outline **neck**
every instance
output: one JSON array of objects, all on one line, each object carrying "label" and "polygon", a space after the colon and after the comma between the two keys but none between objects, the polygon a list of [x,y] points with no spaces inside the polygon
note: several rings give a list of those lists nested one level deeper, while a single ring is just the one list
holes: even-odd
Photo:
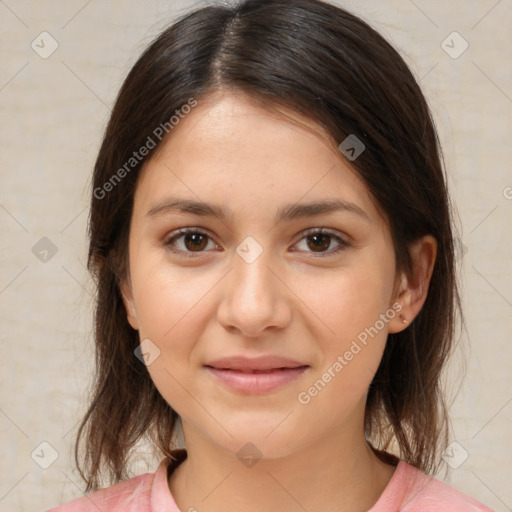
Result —
[{"label": "neck", "polygon": [[169,485],[172,494],[179,508],[184,511],[218,512],[228,510],[243,510],[247,512],[259,512],[263,510],[306,510],[310,512],[366,512],[374,505],[392,477],[395,467],[385,463],[378,458],[363,437],[343,436],[338,433],[323,437],[314,444],[280,458],[262,458],[250,464],[241,462],[236,454],[229,452],[210,442],[189,426],[183,425],[187,447],[187,457],[170,476]]}]

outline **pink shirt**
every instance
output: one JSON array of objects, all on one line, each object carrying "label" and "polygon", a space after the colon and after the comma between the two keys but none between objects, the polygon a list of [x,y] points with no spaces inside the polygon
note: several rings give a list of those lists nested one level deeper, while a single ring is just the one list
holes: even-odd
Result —
[{"label": "pink shirt", "polygon": [[[186,450],[176,450],[172,453],[178,460],[171,465],[173,461],[167,458],[162,460],[155,472],[143,474],[104,489],[99,490],[52,509],[46,512],[181,512],[173,499],[168,486],[168,477],[172,471],[186,456]],[[493,512],[491,509],[445,483],[437,479],[430,477],[416,468],[400,460],[391,479],[375,505],[367,512]]]}]

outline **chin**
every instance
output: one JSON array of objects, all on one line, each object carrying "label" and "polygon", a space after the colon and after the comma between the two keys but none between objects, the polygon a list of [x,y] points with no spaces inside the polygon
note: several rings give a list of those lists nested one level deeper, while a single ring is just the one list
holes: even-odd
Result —
[{"label": "chin", "polygon": [[306,433],[302,433],[296,426],[283,420],[286,415],[281,415],[279,421],[270,421],[267,414],[267,419],[253,416],[252,422],[247,420],[229,423],[226,427],[232,438],[222,429],[221,437],[211,438],[211,433],[209,436],[211,441],[227,452],[231,453],[243,462],[243,458],[256,458],[275,459],[288,456],[299,450],[308,443],[308,437]]}]

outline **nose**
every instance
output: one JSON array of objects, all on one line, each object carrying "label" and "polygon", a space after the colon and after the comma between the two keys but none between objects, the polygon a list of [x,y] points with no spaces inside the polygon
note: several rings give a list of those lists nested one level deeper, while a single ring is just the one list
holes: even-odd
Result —
[{"label": "nose", "polygon": [[248,262],[237,254],[233,256],[233,268],[223,281],[223,299],[218,309],[218,320],[225,329],[245,337],[257,337],[263,335],[267,331],[272,331],[286,327],[290,322],[292,315],[290,299],[293,294],[285,284],[285,280],[276,263],[264,252],[254,261]]}]

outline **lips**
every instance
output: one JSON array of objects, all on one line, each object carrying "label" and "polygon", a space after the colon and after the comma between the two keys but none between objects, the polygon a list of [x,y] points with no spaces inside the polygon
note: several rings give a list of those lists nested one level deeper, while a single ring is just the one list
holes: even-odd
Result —
[{"label": "lips", "polygon": [[[288,369],[284,367],[280,368],[274,368],[267,370],[262,370],[248,369],[244,370],[240,369],[224,368],[216,368],[220,370],[221,370],[250,374],[266,374],[275,372],[281,370]],[[217,367],[212,367],[215,368]]]},{"label": "lips", "polygon": [[298,361],[275,355],[263,355],[255,358],[249,358],[242,356],[234,356],[222,358],[205,364],[206,366],[222,370],[229,370],[247,373],[269,373],[276,370],[309,366]]},{"label": "lips", "polygon": [[253,395],[264,394],[276,391],[300,377],[310,366],[297,361],[273,355],[267,355],[256,358],[248,358],[239,356],[229,357],[210,362],[204,365],[209,374],[224,386],[233,392]]}]

